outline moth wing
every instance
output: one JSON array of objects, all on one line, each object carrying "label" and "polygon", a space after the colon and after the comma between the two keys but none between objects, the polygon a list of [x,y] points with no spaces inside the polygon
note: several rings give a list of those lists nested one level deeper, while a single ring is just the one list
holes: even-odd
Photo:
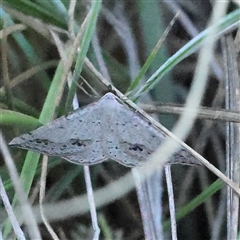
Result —
[{"label": "moth wing", "polygon": [[113,138],[108,139],[107,146],[107,150],[110,158],[126,166],[131,167],[137,166],[141,165],[145,163],[148,157],[161,143],[164,138],[164,134],[161,134],[139,115],[139,113],[134,112],[122,104],[118,104],[116,107],[114,117],[110,126],[110,130],[112,133]]},{"label": "moth wing", "polygon": [[[111,158],[116,161],[124,165],[129,167],[140,166],[146,164],[149,155],[153,153],[161,144],[166,137],[165,133],[151,125],[140,113],[132,111],[123,105],[119,104],[116,110],[114,125],[111,126],[115,136],[119,137],[107,143],[108,147],[108,153]],[[184,164],[191,165],[199,164],[197,160],[185,149],[180,149],[178,152],[174,153],[170,160],[169,159],[168,164],[173,164],[180,163]]]},{"label": "moth wing", "polygon": [[182,148],[179,150],[175,153],[174,153],[168,162],[168,164],[176,164],[193,165],[202,165],[198,160],[187,151],[187,149],[183,148]]},{"label": "moth wing", "polygon": [[78,109],[67,116],[63,116],[39,128],[28,133],[15,138],[9,143],[9,145],[21,148],[35,151],[49,155],[59,156],[78,164],[91,164],[100,162],[106,159],[102,149],[102,141],[104,138],[102,135],[102,130],[105,126],[102,125],[106,124],[101,120],[102,110],[98,103],[94,103],[82,108]]}]

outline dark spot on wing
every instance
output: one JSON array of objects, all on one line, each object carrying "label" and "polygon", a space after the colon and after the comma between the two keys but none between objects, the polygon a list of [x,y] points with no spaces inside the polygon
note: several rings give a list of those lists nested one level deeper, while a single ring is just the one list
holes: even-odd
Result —
[{"label": "dark spot on wing", "polygon": [[101,123],[101,121],[92,121],[93,124],[97,124],[100,125]]},{"label": "dark spot on wing", "polygon": [[[35,141],[37,144],[42,144],[46,146],[50,143],[49,142],[47,139],[35,139],[32,141],[31,142]],[[29,142],[30,142],[30,141],[29,140]]]},{"label": "dark spot on wing", "polygon": [[135,145],[133,147],[129,147],[129,150],[138,151],[143,151],[143,148],[139,147],[141,146]]},{"label": "dark spot on wing", "polygon": [[65,150],[67,147],[67,145],[65,144],[61,146],[60,149],[61,150]]},{"label": "dark spot on wing", "polygon": [[74,146],[75,145],[80,147],[81,146],[86,146],[86,144],[83,144],[85,143],[78,139],[70,139],[70,144]]}]

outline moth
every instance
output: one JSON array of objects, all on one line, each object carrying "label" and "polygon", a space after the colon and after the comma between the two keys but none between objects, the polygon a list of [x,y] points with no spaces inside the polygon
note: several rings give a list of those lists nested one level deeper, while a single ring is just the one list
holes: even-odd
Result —
[{"label": "moth", "polygon": [[[144,116],[137,112],[133,111],[116,96],[112,93],[108,91],[99,101],[78,109],[74,111],[67,116],[63,116],[37,129],[13,139],[9,144],[11,146],[31,150],[51,156],[58,156],[73,163],[81,165],[91,165],[100,163],[106,160],[111,159],[127,167],[135,167],[142,166],[147,163],[148,157],[159,147],[166,137],[166,134],[159,129],[154,127]],[[199,165],[198,161],[185,149],[183,148],[173,154],[168,164],[174,164],[178,163],[191,165],[195,164]]]}]

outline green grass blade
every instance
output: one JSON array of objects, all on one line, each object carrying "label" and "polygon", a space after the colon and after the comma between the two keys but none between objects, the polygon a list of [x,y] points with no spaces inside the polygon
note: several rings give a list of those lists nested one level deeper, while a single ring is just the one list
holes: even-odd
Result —
[{"label": "green grass blade", "polygon": [[[39,118],[39,122],[43,124],[45,124],[52,120],[54,113],[56,105],[56,100],[60,95],[61,97],[62,89],[62,84],[60,84],[62,73],[63,75],[63,67],[62,63],[60,63],[56,71],[50,88],[46,99],[40,116]],[[39,161],[40,155],[39,153],[36,153],[29,151],[28,152],[25,159],[20,176],[24,188],[27,195],[29,194]],[[6,236],[10,233],[11,229],[12,228],[10,223],[8,222],[5,227],[4,236]],[[15,194],[13,202],[14,207],[17,201],[17,197]]]},{"label": "green grass blade", "polygon": [[[41,63],[42,62],[36,53],[34,49],[31,44],[25,37],[21,32],[13,32],[12,35],[14,39],[22,51],[26,56],[30,64],[33,64],[37,65]],[[4,20],[7,21],[7,25],[10,26],[11,26],[15,24],[12,20],[10,16],[0,7],[0,13],[1,11],[0,18],[3,22]],[[46,80],[46,81],[50,81],[49,80],[48,76],[45,71],[41,71],[42,78]],[[45,88],[48,85],[50,84],[45,84]]]},{"label": "green grass blade", "polygon": [[[165,62],[168,58],[167,53],[165,46],[166,45],[162,43],[166,36],[166,34],[170,29],[168,28],[165,30],[162,23],[162,19],[161,15],[160,8],[158,8],[159,2],[157,1],[152,1],[151,4],[143,0],[138,1],[138,6],[140,10],[141,21],[142,29],[146,46],[147,52],[151,52],[148,57],[146,61],[142,67],[137,77],[133,81],[131,85],[128,89],[127,92],[134,90],[138,85],[146,72],[150,68],[155,71],[161,63]],[[156,46],[153,48],[154,44]],[[151,27],[154,25],[154,28]],[[158,41],[157,43],[156,45],[156,41]],[[158,40],[156,39],[161,38]]]},{"label": "green grass blade", "polygon": [[[161,80],[161,78],[167,74],[174,66],[187,57],[198,50],[202,43],[204,39],[208,33],[210,29],[206,29],[190,41],[171,57],[147,80],[144,86],[140,87],[140,88],[134,96],[136,101],[136,99],[140,97],[139,96],[148,91]],[[221,32],[236,23],[240,20],[240,9],[237,10],[229,14],[223,19],[219,23],[219,32]]]},{"label": "green grass blade", "polygon": [[85,58],[91,42],[95,29],[97,21],[98,16],[101,8],[101,5],[102,1],[98,0],[100,1],[93,1],[92,4],[88,21],[85,32],[84,32],[81,45],[80,48],[81,49],[77,57],[77,59],[73,75],[73,80],[69,90],[66,106],[66,111],[69,111],[71,108],[74,95],[75,94],[77,85],[76,84],[79,77],[81,73]]},{"label": "green grass blade", "polygon": [[16,127],[16,122],[19,128],[24,127],[26,130],[26,128],[33,129],[38,127],[41,126],[40,122],[35,118],[31,116],[26,115],[21,113],[9,110],[1,109],[0,110],[0,124],[2,125],[6,125],[10,126],[15,125]]},{"label": "green grass blade", "polygon": [[[201,204],[208,200],[212,195],[222,188],[223,184],[221,181],[221,180],[218,179],[213,183],[205,190],[201,193],[199,195],[186,205],[182,207],[177,211],[176,215],[176,219],[179,220],[183,218],[185,216],[190,213]],[[171,224],[170,220],[166,220],[163,225],[163,229],[166,230],[170,228]]]},{"label": "green grass blade", "polygon": [[29,15],[35,18],[38,18],[47,23],[50,24],[66,29],[67,27],[67,25],[65,21],[59,16],[55,13],[38,5],[37,4],[30,1],[24,0],[17,0],[19,1],[13,0],[3,0],[4,4],[7,6],[17,10],[24,14]]},{"label": "green grass blade", "polygon": [[[24,113],[28,115],[30,115],[34,117],[38,117],[39,115],[39,114],[36,109],[35,109],[32,107],[28,105],[24,102],[21,101],[16,98],[13,97],[13,102],[15,110],[16,109],[20,111],[18,112]],[[0,92],[0,102],[5,104],[6,102],[6,97],[4,93]]]}]

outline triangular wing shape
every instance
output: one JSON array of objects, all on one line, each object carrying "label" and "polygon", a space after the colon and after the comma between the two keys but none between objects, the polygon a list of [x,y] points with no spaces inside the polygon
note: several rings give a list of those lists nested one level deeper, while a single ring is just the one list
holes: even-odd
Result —
[{"label": "triangular wing shape", "polygon": [[15,138],[8,145],[35,151],[49,155],[58,156],[77,164],[89,165],[98,163],[108,159],[102,148],[103,142],[102,129],[106,128],[105,123],[102,119],[103,110],[98,101],[85,107],[78,109],[67,116],[63,116],[39,128],[28,133]]},{"label": "triangular wing shape", "polygon": [[[137,112],[132,111],[129,107],[124,105],[116,96],[111,93],[107,93],[97,102],[75,111],[67,116],[60,117],[46,125],[26,134],[24,134],[12,140],[9,145],[36,151],[50,155],[58,156],[77,164],[89,165],[101,162],[110,158],[126,166],[131,167],[140,166],[145,164],[150,154],[154,152],[159,147],[166,136],[162,131],[152,126],[150,122]],[[180,149],[180,151],[174,154],[168,163],[199,164],[193,156],[184,149]]]},{"label": "triangular wing shape", "polygon": [[[150,154],[152,154],[161,144],[166,137],[166,135],[160,130],[156,128],[146,119],[139,113],[133,111],[126,106],[119,103],[117,97],[112,94],[109,94],[107,103],[109,111],[114,113],[110,122],[109,123],[109,128],[112,133],[108,138],[107,147],[108,153],[110,158],[124,165],[129,167],[140,166],[145,164]],[[172,156],[168,163],[171,164],[175,164],[180,163],[184,164],[191,165],[195,164],[200,165],[196,159],[186,150],[182,148],[176,153]]]}]

